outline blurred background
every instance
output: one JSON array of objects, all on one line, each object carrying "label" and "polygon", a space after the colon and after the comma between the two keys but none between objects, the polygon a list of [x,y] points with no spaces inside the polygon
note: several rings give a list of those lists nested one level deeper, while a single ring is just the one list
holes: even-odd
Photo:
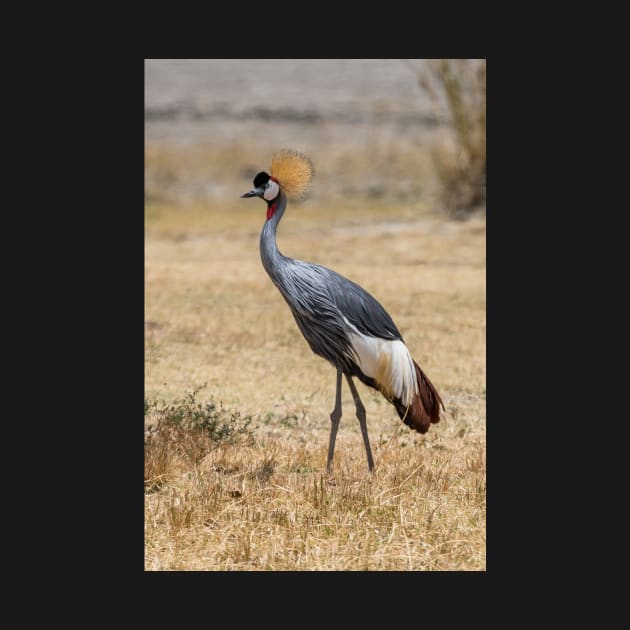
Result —
[{"label": "blurred background", "polygon": [[371,199],[401,203],[420,212],[427,210],[456,219],[485,212],[485,60],[316,59],[302,60],[156,60],[145,60],[145,195],[148,203],[212,203],[235,199],[259,170],[268,169],[272,152],[287,147],[308,153],[316,166],[316,174],[310,198],[319,203],[336,199]]}]

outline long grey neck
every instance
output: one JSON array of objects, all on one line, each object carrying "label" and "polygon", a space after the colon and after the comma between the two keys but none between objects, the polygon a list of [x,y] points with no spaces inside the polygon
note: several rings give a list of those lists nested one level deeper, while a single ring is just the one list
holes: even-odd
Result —
[{"label": "long grey neck", "polygon": [[276,239],[276,230],[286,208],[287,200],[285,193],[281,190],[274,201],[268,204],[268,210],[275,207],[272,217],[266,221],[261,232],[260,243],[260,252],[263,265],[268,274],[277,286],[286,258],[282,255],[277,246]]}]

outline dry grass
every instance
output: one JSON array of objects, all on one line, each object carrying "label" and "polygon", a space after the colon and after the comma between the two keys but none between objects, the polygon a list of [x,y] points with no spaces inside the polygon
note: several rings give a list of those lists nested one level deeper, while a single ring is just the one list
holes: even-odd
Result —
[{"label": "dry grass", "polygon": [[342,420],[337,441],[333,475],[325,475],[326,450],[334,393],[335,369],[309,351],[285,303],[261,267],[257,241],[265,210],[261,201],[237,199],[252,183],[244,178],[231,204],[191,203],[177,205],[148,199],[146,208],[145,377],[147,399],[172,400],[202,384],[201,400],[214,399],[251,420],[255,441],[216,442],[190,460],[174,457],[165,437],[161,483],[145,494],[145,568],[158,570],[485,570],[485,220],[477,217],[463,223],[432,217],[421,206],[345,201],[326,206],[317,198],[290,204],[279,230],[279,248],[287,255],[324,264],[355,280],[378,298],[394,318],[414,356],[441,393],[448,410],[424,437],[408,430],[381,395],[357,383],[365,405],[376,464],[375,474],[369,474],[351,397],[344,383]]},{"label": "dry grass", "polygon": [[424,445],[376,442],[377,473],[368,475],[362,450],[340,439],[337,470],[333,477],[320,472],[325,456],[324,444],[303,445],[291,439],[267,440],[255,447],[229,446],[216,449],[198,466],[146,498],[146,569],[153,570],[430,570],[485,569],[485,461],[482,438],[459,440],[460,446],[451,450],[433,439]]}]

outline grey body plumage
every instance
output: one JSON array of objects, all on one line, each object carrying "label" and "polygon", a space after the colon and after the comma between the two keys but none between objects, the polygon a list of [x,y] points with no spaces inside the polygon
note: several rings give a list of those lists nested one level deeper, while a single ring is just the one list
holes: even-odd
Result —
[{"label": "grey body plumage", "polygon": [[363,334],[390,340],[403,338],[389,315],[375,298],[355,283],[334,271],[323,266],[286,257],[278,249],[276,239],[277,226],[286,208],[287,198],[281,190],[273,217],[264,224],[260,240],[260,249],[263,266],[289,306],[299,328],[314,353],[324,358],[347,374],[369,378],[360,371],[348,334],[350,330],[344,318]]}]

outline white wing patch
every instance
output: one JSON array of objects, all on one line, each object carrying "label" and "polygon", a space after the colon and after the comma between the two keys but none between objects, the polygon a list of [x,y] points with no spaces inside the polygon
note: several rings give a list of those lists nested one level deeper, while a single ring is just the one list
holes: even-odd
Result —
[{"label": "white wing patch", "polygon": [[399,398],[405,406],[409,406],[418,392],[416,373],[412,358],[405,344],[400,340],[386,340],[362,334],[344,317],[350,332],[348,332],[352,347],[356,355],[356,361],[362,372],[376,381],[387,396]]}]

